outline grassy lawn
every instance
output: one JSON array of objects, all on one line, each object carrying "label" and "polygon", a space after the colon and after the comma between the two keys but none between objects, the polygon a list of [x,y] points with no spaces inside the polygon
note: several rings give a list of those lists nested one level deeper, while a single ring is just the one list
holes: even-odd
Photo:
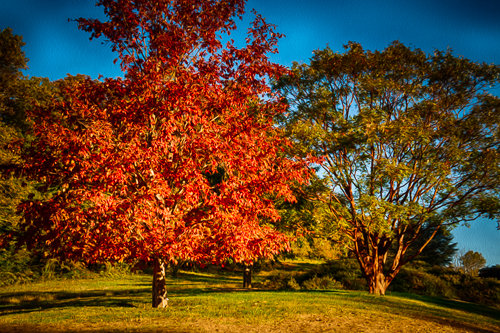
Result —
[{"label": "grassy lawn", "polygon": [[378,298],[363,292],[354,292],[341,290],[321,291],[282,291],[240,290],[241,275],[226,273],[201,273],[181,272],[177,278],[169,280],[169,307],[165,309],[151,309],[151,277],[146,275],[133,275],[117,278],[107,278],[51,281],[0,288],[0,332],[230,332],[342,332],[349,331],[356,332],[500,332],[500,310],[474,304],[413,295],[394,294]]}]

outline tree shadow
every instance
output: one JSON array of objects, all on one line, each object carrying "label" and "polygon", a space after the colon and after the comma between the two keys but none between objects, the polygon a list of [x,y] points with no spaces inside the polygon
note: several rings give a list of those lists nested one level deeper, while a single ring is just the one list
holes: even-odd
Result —
[{"label": "tree shadow", "polygon": [[38,311],[42,311],[47,309],[71,307],[135,307],[133,302],[137,303],[142,296],[150,293],[150,288],[136,288],[138,289],[120,290],[91,290],[80,292],[52,291],[42,292],[24,292],[2,293],[0,296],[0,316]]},{"label": "tree shadow", "polygon": [[[415,294],[399,293],[391,293],[388,297],[382,296],[371,295],[366,292],[344,292],[341,297],[348,298],[352,298],[361,302],[370,304],[379,308],[384,308],[387,313],[401,314],[403,311],[407,317],[412,318],[424,319],[436,322],[457,328],[480,332],[493,332],[491,331],[482,329],[476,326],[472,323],[466,324],[462,317],[460,319],[460,315],[449,311],[452,310],[457,310],[486,317],[495,320],[499,320],[500,316],[500,309],[495,308],[483,305],[448,299],[438,297],[424,296]],[[401,302],[398,298],[422,302],[422,304],[416,303]],[[440,307],[430,307],[425,305],[436,305]],[[394,296],[395,298],[389,297]]]},{"label": "tree shadow", "polygon": [[486,305],[467,302],[437,297],[425,296],[416,294],[398,293],[393,293],[393,295],[419,301],[426,303],[433,304],[447,309],[451,309],[463,311],[491,318],[496,320],[500,320],[500,309]]},{"label": "tree shadow", "polygon": [[[71,291],[51,291],[5,292],[0,293],[0,316],[21,313],[26,313],[38,311],[43,311],[49,309],[71,307],[136,307],[135,303],[148,303],[151,296],[151,285],[142,281],[136,281],[132,280],[129,282],[120,281],[114,286],[127,287],[129,289],[120,290],[98,289],[87,290],[75,292]],[[217,292],[230,292],[232,288],[221,288],[220,285],[238,283],[238,277],[226,275],[207,275],[188,272],[179,272],[178,277],[174,278],[168,278],[167,285],[168,291],[171,295],[194,296]]]},{"label": "tree shadow", "polygon": [[183,282],[187,281],[196,283],[213,284],[235,283],[236,282],[242,281],[242,278],[233,276],[211,274],[211,276],[194,273],[184,272],[179,272],[176,277],[168,279],[174,284],[178,283],[179,284],[186,284]]}]

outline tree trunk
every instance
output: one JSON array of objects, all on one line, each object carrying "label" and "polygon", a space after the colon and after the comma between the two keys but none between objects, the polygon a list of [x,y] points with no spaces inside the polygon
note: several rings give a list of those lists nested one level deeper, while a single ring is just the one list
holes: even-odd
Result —
[{"label": "tree trunk", "polygon": [[399,261],[399,256],[396,256],[389,271],[384,271],[384,267],[386,264],[389,248],[389,244],[387,240],[381,239],[378,237],[372,237],[368,234],[363,234],[360,232],[355,243],[355,251],[356,257],[367,283],[370,294],[380,295],[384,295],[389,285],[397,273]]},{"label": "tree trunk", "polygon": [[380,272],[373,272],[373,274],[368,275],[367,278],[369,289],[370,294],[381,295],[385,295],[386,289],[388,288],[389,284],[389,283],[386,277],[383,273],[384,272],[378,271]]},{"label": "tree trunk", "polygon": [[163,259],[155,258],[154,260],[153,275],[152,298],[152,306],[155,308],[164,308],[168,306],[168,302],[166,284],[166,265]]},{"label": "tree trunk", "polygon": [[250,266],[245,265],[244,267],[243,276],[243,288],[251,288],[251,281],[252,267]]}]

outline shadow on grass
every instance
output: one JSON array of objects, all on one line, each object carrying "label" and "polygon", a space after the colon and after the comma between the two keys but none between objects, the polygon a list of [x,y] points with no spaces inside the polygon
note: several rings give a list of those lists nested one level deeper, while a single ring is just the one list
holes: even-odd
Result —
[{"label": "shadow on grass", "polygon": [[135,307],[132,302],[136,303],[142,298],[150,293],[151,288],[135,289],[114,291],[106,290],[92,290],[80,292],[51,291],[45,292],[26,292],[4,293],[0,294],[0,317],[9,314],[33,312],[34,311],[42,311],[48,309],[70,307]]},{"label": "shadow on grass", "polygon": [[184,284],[184,281],[199,283],[212,284],[236,283],[242,281],[242,277],[229,276],[225,275],[206,275],[195,273],[183,272],[179,272],[176,278],[170,278],[170,281],[176,284]]},{"label": "shadow on grass", "polygon": [[[500,320],[500,310],[485,305],[481,305],[436,297],[424,296],[412,294],[395,294],[397,296],[411,300],[415,300],[420,301],[426,304],[439,306],[439,308],[431,308],[416,304],[406,304],[402,306],[405,310],[407,309],[414,313],[407,312],[410,317],[419,318],[447,325],[454,328],[471,332],[498,332],[498,330],[492,330],[479,327],[473,322],[468,321],[459,313],[450,312],[450,310],[457,310],[486,317],[496,321]],[[402,304],[394,300],[393,305]]]},{"label": "shadow on grass", "polygon": [[[423,304],[400,301],[400,299],[383,296],[377,296],[361,291],[333,290],[317,290],[313,291],[297,291],[294,293],[307,293],[308,295],[303,297],[314,297],[313,294],[329,294],[333,297],[339,297],[345,299],[350,299],[354,302],[360,304],[360,308],[366,308],[367,303],[371,307],[387,314],[403,315],[411,319],[422,319],[442,325],[451,327],[458,330],[470,332],[476,332],[492,333],[500,331],[481,327],[472,321],[470,322],[459,313],[450,312],[450,310],[458,310],[477,315],[487,317],[495,321],[500,320],[500,309],[477,304],[434,297],[430,297],[410,294],[398,293],[391,295],[404,299],[421,301]],[[439,308],[431,307],[436,304]],[[499,324],[492,322],[492,326]]]},{"label": "shadow on grass", "polygon": [[[151,297],[151,285],[142,281],[133,280],[125,282],[123,280],[116,283],[115,286],[127,286],[130,288],[125,290],[101,289],[94,289],[75,292],[69,291],[50,291],[6,292],[0,293],[0,316],[11,314],[41,311],[48,309],[70,307],[135,307],[134,303],[142,303],[149,302]],[[169,277],[167,283],[167,290],[171,295],[194,296],[217,292],[229,292],[237,290],[230,288],[218,288],[222,284],[231,284],[238,282],[239,278],[234,276],[222,275],[209,275],[186,272],[180,272],[176,278]]]},{"label": "shadow on grass", "polygon": [[457,301],[455,300],[437,297],[433,297],[414,294],[402,293],[395,293],[392,295],[419,301],[426,303],[431,304],[450,309],[459,310],[484,316],[489,317],[496,320],[500,320],[500,309],[484,305],[477,304],[463,301]]},{"label": "shadow on grass", "polygon": [[[378,306],[384,306],[388,307],[388,311],[392,311],[396,313],[400,310],[404,309],[413,310],[417,312],[422,311],[430,312],[434,314],[441,315],[447,310],[458,310],[487,317],[496,320],[500,320],[500,309],[485,305],[472,303],[437,297],[426,296],[414,294],[394,292],[387,296],[381,296],[371,295],[367,292],[357,291],[339,291],[344,298],[352,298],[352,299]],[[402,303],[397,298],[419,301],[425,304],[440,306],[440,308],[430,308],[422,304],[414,303]],[[313,291],[314,293],[323,291]],[[391,296],[398,297],[392,299]]]}]

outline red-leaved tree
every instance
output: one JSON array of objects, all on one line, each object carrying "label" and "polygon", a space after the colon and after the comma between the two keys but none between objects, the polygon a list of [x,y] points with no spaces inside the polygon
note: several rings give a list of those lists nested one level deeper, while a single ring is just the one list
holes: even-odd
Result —
[{"label": "red-leaved tree", "polygon": [[95,80],[85,77],[68,78],[60,82],[62,92],[49,107],[36,108],[30,113],[36,139],[26,154],[25,172],[43,183],[52,196],[43,202],[32,201],[24,204],[24,236],[28,243],[44,247],[51,255],[91,262],[131,260],[154,262],[153,307],[166,306],[165,264],[182,260],[199,262],[222,263],[229,259],[246,264],[259,257],[271,256],[288,247],[286,237],[272,228],[272,222],[280,218],[271,199],[278,197],[294,200],[289,186],[294,182],[303,182],[308,177],[301,164],[286,157],[285,151],[289,143],[274,125],[273,118],[284,110],[277,97],[271,93],[268,83],[286,70],[268,60],[268,54],[275,51],[279,34],[256,13],[244,47],[238,47],[227,36],[236,28],[235,20],[244,14],[244,0],[100,0],[97,5],[103,6],[108,21],[77,19],[81,29],[92,33],[92,38],[104,37],[118,54],[125,77]]}]

